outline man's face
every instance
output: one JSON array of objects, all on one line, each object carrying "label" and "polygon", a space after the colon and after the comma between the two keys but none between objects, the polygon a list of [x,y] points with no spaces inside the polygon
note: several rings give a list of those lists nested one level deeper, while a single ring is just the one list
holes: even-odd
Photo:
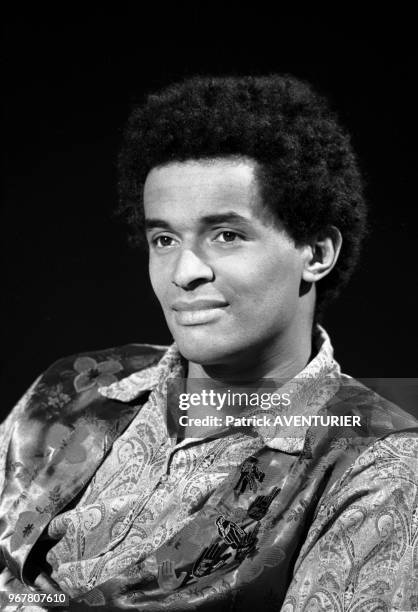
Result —
[{"label": "man's face", "polygon": [[149,265],[151,283],[164,312],[168,326],[183,356],[194,362],[206,365],[222,364],[249,357],[253,351],[276,351],[284,332],[288,330],[297,315],[303,264],[302,252],[284,230],[280,229],[260,206],[253,163],[249,161],[232,161],[225,158],[210,161],[192,161],[173,163],[153,169],[147,177],[144,190],[144,208],[150,252]]}]

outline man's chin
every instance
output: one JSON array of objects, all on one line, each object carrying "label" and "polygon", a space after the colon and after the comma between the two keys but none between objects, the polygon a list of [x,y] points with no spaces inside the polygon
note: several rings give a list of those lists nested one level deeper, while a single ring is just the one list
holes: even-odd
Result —
[{"label": "man's chin", "polygon": [[186,345],[178,344],[179,351],[185,359],[194,363],[206,366],[224,363],[228,360],[228,355],[223,351],[214,347],[209,349],[206,347],[200,347],[197,345],[190,347]]},{"label": "man's chin", "polygon": [[179,350],[183,357],[189,361],[202,365],[212,365],[226,363],[230,360],[232,356],[230,343],[226,343],[224,338],[218,342],[212,337],[198,339],[195,337],[191,339],[185,339],[183,335],[177,336],[173,335]]}]

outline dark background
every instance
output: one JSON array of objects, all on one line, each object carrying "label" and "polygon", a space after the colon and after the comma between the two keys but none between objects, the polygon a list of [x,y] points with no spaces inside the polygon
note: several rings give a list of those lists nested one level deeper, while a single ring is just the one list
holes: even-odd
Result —
[{"label": "dark background", "polygon": [[31,382],[49,363],[67,354],[137,342],[167,343],[171,340],[147,280],[147,266],[142,253],[128,248],[123,225],[111,215],[117,201],[115,162],[122,128],[133,102],[147,91],[191,74],[232,74],[286,72],[307,79],[330,98],[351,135],[368,184],[367,195],[371,208],[371,233],[355,278],[326,319],[326,327],[332,337],[338,359],[346,372],[359,377],[416,377],[417,303],[415,192],[412,182],[412,97],[416,76],[413,41],[408,30],[408,18],[389,15],[365,23],[360,14],[351,25],[342,16],[332,21],[300,15],[284,18],[266,14],[260,22],[249,8],[244,24],[233,15],[191,13],[180,30],[161,6],[154,15],[94,16],[76,19],[65,16],[7,17],[3,23],[4,168],[2,224],[3,339],[2,344],[2,414],[6,413]]}]

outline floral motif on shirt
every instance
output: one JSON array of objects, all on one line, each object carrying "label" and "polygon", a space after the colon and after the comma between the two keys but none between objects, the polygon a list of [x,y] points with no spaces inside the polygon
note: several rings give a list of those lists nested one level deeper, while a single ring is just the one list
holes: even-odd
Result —
[{"label": "floral motif on shirt", "polygon": [[84,356],[76,359],[73,366],[78,375],[74,378],[74,386],[77,392],[85,391],[95,386],[104,386],[109,385],[117,381],[116,373],[120,372],[123,368],[120,362],[114,359],[108,359],[102,362],[98,362],[90,356]]}]

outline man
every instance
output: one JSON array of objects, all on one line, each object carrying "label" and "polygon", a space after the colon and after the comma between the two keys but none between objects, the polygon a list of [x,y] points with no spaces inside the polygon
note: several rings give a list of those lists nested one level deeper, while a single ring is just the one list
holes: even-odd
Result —
[{"label": "man", "polygon": [[[324,102],[308,85],[286,75],[258,78],[192,79],[152,96],[130,118],[120,159],[121,208],[139,237],[143,229],[149,249],[149,276],[175,342],[170,348],[134,344],[59,360],[39,379],[3,424],[3,473],[0,534],[3,557],[3,589],[11,593],[67,593],[73,610],[94,605],[105,609],[244,610],[256,607],[274,610],[417,609],[417,504],[418,428],[413,418],[341,373],[325,330],[316,323],[325,306],[348,280],[357,259],[365,227],[365,209],[359,172],[349,140]],[[186,415],[178,398],[188,401]]]}]

